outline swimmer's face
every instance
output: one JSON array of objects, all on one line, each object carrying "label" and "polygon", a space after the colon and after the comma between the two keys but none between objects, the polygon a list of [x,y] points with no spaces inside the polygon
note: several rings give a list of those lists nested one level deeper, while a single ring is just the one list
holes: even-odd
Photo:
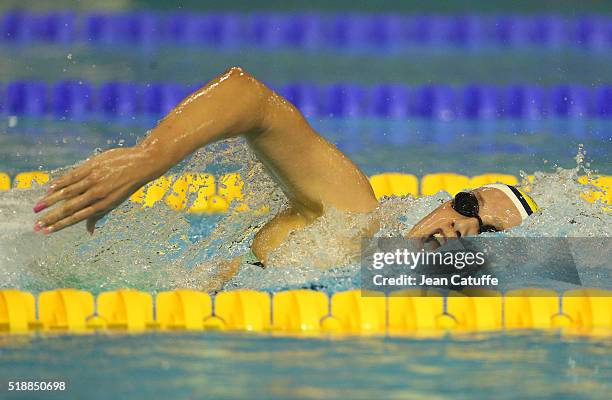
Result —
[{"label": "swimmer's face", "polygon": [[[434,247],[439,247],[439,242],[443,243],[448,239],[475,235],[479,234],[481,228],[477,218],[465,216],[452,209],[452,201],[448,201],[438,207],[415,225],[407,236],[413,238],[419,238],[426,242],[434,243]],[[487,187],[482,187],[470,191],[477,197],[479,208],[479,215],[484,226],[488,226],[493,230],[502,231],[518,225],[522,222],[521,215],[511,200],[499,189]]]}]

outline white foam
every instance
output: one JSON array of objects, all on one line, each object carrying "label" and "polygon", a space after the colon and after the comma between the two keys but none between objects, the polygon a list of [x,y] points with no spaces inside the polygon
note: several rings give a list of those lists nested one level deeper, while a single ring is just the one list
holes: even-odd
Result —
[{"label": "white foam", "polygon": [[[185,287],[207,290],[219,289],[222,285],[217,275],[227,260],[246,252],[255,231],[286,205],[286,200],[242,141],[232,140],[199,152],[172,172],[212,172],[216,175],[238,170],[245,179],[246,200],[253,211],[265,204],[271,207],[271,212],[263,215],[253,212],[234,213],[207,228],[211,233],[194,240],[192,226],[213,224],[214,218],[201,219],[172,211],[163,204],[142,212],[137,205],[127,202],[111,213],[106,222],[93,237],[87,234],[82,223],[47,237],[32,232],[35,216],[30,209],[43,190],[16,190],[0,193],[0,286],[21,288],[35,291],[69,286],[87,289],[95,292],[122,287],[131,287],[151,291]],[[322,282],[327,288],[355,286],[358,273],[359,238],[364,227],[375,215],[381,222],[380,236],[404,235],[421,218],[450,196],[440,193],[433,196],[416,198],[409,196],[384,199],[374,216],[359,216],[332,210],[304,230],[293,235],[270,255],[267,270],[243,270],[231,282],[232,287],[266,288],[305,285]],[[584,170],[580,152],[576,168],[536,173],[531,192],[542,209],[522,225],[502,234],[519,237],[612,237],[610,214],[602,211],[601,204],[590,204],[580,198],[580,194],[588,188],[576,182],[578,175],[593,172]]]}]

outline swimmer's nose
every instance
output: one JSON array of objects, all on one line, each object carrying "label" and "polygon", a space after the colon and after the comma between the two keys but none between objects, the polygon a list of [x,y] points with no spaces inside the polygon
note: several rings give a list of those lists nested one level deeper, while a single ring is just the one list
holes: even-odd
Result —
[{"label": "swimmer's nose", "polygon": [[452,224],[450,225],[448,225],[442,228],[442,233],[445,238],[454,238],[461,237],[457,234],[459,233],[453,228]]}]

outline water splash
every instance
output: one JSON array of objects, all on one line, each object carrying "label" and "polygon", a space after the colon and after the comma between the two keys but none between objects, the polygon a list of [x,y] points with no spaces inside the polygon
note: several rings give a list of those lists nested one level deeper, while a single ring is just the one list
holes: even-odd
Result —
[{"label": "water splash", "polygon": [[[382,199],[379,207],[372,215],[359,217],[348,213],[330,210],[313,224],[292,235],[270,255],[270,266],[264,271],[255,267],[245,267],[229,282],[228,287],[246,287],[260,289],[309,287],[334,291],[360,287],[359,238],[364,227],[374,218],[380,222],[380,231],[375,235],[380,237],[406,236],[414,224],[438,206],[451,198],[447,193],[441,192],[435,195],[416,198],[409,196],[395,196]],[[590,180],[597,177],[596,172],[585,166],[585,150],[581,146],[576,157],[577,166],[572,169],[555,168],[552,172],[535,172],[532,182],[524,172],[521,188],[530,190],[542,210],[531,217],[521,225],[508,231],[488,235],[515,237],[565,237],[569,238],[612,237],[612,226],[609,213],[603,210],[604,206],[601,202],[589,203],[580,196],[588,191],[602,192],[597,186],[579,184],[578,177],[585,174]],[[609,266],[601,253],[582,251],[580,260],[576,260],[580,267],[590,269],[583,276],[585,282],[596,282],[599,276],[609,276]],[[531,262],[536,264],[547,254],[543,254],[537,240],[522,251],[531,256]],[[523,281],[525,286],[533,281]],[[593,242],[597,246],[603,242]]]},{"label": "water splash", "polygon": [[[34,291],[46,290],[59,287],[78,287],[96,292],[123,287],[132,287],[144,290],[156,291],[178,287],[190,287],[207,290],[219,289],[221,284],[217,278],[226,263],[219,260],[227,260],[245,251],[255,231],[269,219],[285,202],[281,192],[272,182],[242,140],[233,140],[209,146],[205,151],[199,151],[188,160],[173,169],[170,173],[207,171],[216,174],[238,171],[246,180],[249,194],[244,200],[251,210],[259,210],[265,202],[271,210],[267,213],[252,211],[234,213],[217,223],[215,217],[197,217],[175,212],[161,202],[143,211],[138,204],[126,202],[109,214],[93,236],[88,235],[81,224],[46,237],[32,232],[35,216],[30,208],[36,199],[43,195],[45,188],[13,190],[0,194],[0,278],[2,287],[17,287]],[[209,234],[203,237],[196,231],[197,227],[209,229]],[[52,176],[62,175],[63,169],[50,172]]]},{"label": "water splash", "polygon": [[[379,236],[405,235],[418,220],[450,197],[444,193],[418,198],[410,196],[384,198],[378,209],[370,215],[357,215],[329,209],[325,215],[306,228],[293,234],[270,255],[267,269],[244,267],[226,284],[220,277],[226,274],[226,261],[244,253],[257,230],[287,205],[287,200],[243,141],[238,139],[216,144],[196,153],[189,159],[173,169],[172,173],[205,171],[218,175],[238,171],[245,181],[243,201],[251,211],[234,212],[224,216],[198,217],[175,212],[162,204],[143,210],[137,204],[126,202],[109,215],[93,236],[86,234],[81,224],[47,237],[31,232],[35,219],[30,207],[43,193],[44,188],[8,191],[0,194],[0,286],[35,291],[64,287],[76,287],[96,292],[124,287],[131,287],[152,292],[181,287],[212,291],[222,288],[246,287],[260,289],[295,287],[318,287],[332,291],[359,285],[359,238],[374,219],[380,222]],[[603,211],[601,203],[588,203],[579,197],[587,190],[600,190],[595,187],[578,183],[578,175],[597,176],[584,164],[584,150],[580,148],[574,169],[557,168],[551,172],[536,172],[531,183],[524,177],[523,185],[529,188],[542,210],[523,224],[502,234],[519,237],[612,237],[610,214]],[[269,212],[261,212],[263,205],[269,208]]]}]

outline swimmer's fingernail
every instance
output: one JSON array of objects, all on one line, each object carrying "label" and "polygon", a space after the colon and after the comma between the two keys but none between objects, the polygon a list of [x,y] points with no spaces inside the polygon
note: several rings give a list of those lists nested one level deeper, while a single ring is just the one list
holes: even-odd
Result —
[{"label": "swimmer's fingernail", "polygon": [[51,234],[53,232],[53,228],[51,227],[46,227],[43,229],[43,233],[47,235],[47,234]]},{"label": "swimmer's fingernail", "polygon": [[38,221],[34,226],[34,230],[35,232],[39,231],[44,227],[44,223],[40,221]]},{"label": "swimmer's fingernail", "polygon": [[47,207],[47,205],[41,202],[40,202],[36,204],[33,209],[34,213],[37,213],[43,210]]}]

